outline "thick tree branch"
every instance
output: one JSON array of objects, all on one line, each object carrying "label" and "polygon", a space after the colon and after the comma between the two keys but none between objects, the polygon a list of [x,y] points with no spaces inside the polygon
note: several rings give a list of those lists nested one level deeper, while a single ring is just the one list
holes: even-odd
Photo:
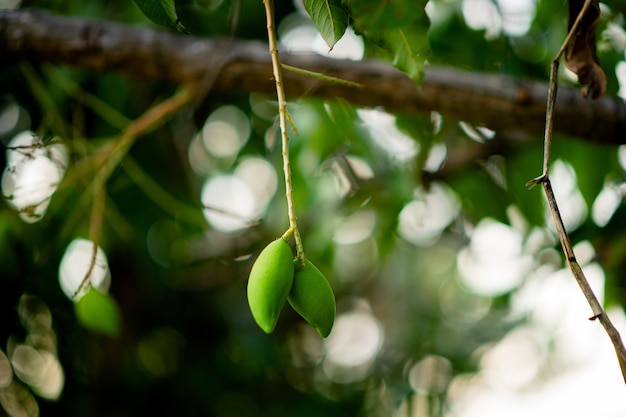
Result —
[{"label": "thick tree branch", "polygon": [[[115,71],[141,79],[161,80],[178,84],[189,84],[201,80],[204,74],[218,72],[218,77],[213,86],[213,92],[272,92],[274,87],[270,57],[265,44],[228,39],[206,39],[173,34],[163,30],[67,17],[31,10],[0,11],[0,67],[25,59],[64,64],[96,71]],[[453,69],[429,67],[422,88],[417,88],[406,75],[381,62],[336,60],[316,55],[299,55],[283,53],[280,58],[284,63],[363,84],[365,88],[356,88],[326,82],[289,71],[285,72],[286,89],[291,96],[340,97],[358,105],[383,107],[390,111],[419,112],[435,110],[447,116],[514,134],[541,136],[544,127],[545,105],[548,88],[546,83],[521,80],[510,76],[481,74]],[[578,137],[609,144],[626,144],[626,103],[617,98],[607,97],[591,101],[582,98],[577,88],[561,88],[556,106],[555,133]]]}]

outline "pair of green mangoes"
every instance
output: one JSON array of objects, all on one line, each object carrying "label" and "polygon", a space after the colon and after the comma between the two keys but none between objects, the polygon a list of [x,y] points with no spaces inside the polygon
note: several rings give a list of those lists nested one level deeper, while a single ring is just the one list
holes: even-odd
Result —
[{"label": "pair of green mangoes", "polygon": [[294,309],[300,315],[324,337],[329,335],[333,326],[336,312],[336,306],[333,292],[326,278],[310,261],[306,260],[304,266],[294,261],[292,251],[288,243],[281,237],[264,247],[252,267],[247,288],[248,302],[253,316],[256,322],[262,330],[269,334],[274,330],[281,310],[287,300]]}]

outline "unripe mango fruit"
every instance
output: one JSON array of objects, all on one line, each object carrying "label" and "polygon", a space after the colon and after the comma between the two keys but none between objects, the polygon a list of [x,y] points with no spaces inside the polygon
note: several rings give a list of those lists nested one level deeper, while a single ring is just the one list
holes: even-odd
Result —
[{"label": "unripe mango fruit", "polygon": [[327,280],[324,276],[310,261],[306,260],[303,267],[296,266],[293,283],[288,298],[290,304],[298,314],[299,314],[325,338],[330,334],[334,323],[336,311],[336,307],[334,294]]},{"label": "unripe mango fruit", "polygon": [[294,276],[293,255],[291,248],[284,239],[279,238],[266,246],[255,261],[250,272],[247,290],[248,302],[253,316],[256,322],[263,331],[269,334],[274,330],[280,313],[284,305],[292,285]]}]

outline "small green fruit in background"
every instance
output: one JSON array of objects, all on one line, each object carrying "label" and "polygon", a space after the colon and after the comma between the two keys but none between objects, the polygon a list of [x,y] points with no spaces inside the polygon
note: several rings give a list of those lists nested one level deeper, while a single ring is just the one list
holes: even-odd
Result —
[{"label": "small green fruit in background", "polygon": [[253,316],[256,322],[263,331],[269,334],[274,330],[281,310],[284,305],[292,285],[294,276],[293,255],[291,248],[284,239],[279,238],[266,246],[261,252],[251,268],[247,289],[248,302]]},{"label": "small green fruit in background", "polygon": [[74,305],[76,315],[78,320],[83,326],[92,331],[105,334],[113,337],[119,335],[121,328],[121,314],[118,306],[113,297],[94,288],[90,288]]},{"label": "small green fruit in background", "polygon": [[294,279],[288,299],[290,304],[309,324],[315,328],[322,337],[327,337],[330,333],[334,323],[336,311],[336,307],[334,294],[327,280],[324,276],[310,261],[306,260],[303,267],[296,266]]}]

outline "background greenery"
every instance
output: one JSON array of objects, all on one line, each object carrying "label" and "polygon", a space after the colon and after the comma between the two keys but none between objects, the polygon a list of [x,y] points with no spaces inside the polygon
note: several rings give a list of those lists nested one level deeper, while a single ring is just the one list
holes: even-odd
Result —
[{"label": "background greenery", "polygon": [[[413,138],[412,145],[381,142],[366,125],[366,113],[341,100],[323,102],[310,98],[292,98],[291,112],[299,133],[292,141],[293,179],[299,222],[307,254],[329,278],[337,296],[338,324],[325,343],[291,310],[285,309],[275,332],[270,337],[257,328],[249,312],[245,295],[247,275],[256,253],[287,227],[279,149],[271,144],[277,128],[272,98],[255,95],[212,95],[195,110],[182,112],[161,128],[139,140],[107,184],[107,200],[101,246],[107,254],[112,281],[110,292],[120,310],[120,328],[109,335],[85,328],[59,286],[58,267],[68,244],[75,238],[89,236],[90,201],[85,195],[90,176],[72,176],[74,166],[101,144],[118,134],[124,119],[131,120],[174,91],[174,86],[42,64],[2,64],[0,75],[0,109],[17,105],[24,110],[20,124],[0,136],[5,147],[16,133],[29,128],[43,138],[60,137],[70,150],[70,166],[43,219],[30,225],[4,200],[0,205],[0,347],[10,358],[19,344],[56,353],[65,376],[60,397],[42,395],[28,379],[13,377],[20,390],[2,403],[6,413],[17,416],[38,406],[42,415],[132,416],[153,413],[183,416],[310,416],[446,415],[454,411],[447,397],[457,376],[480,372],[482,354],[506,335],[532,320],[530,312],[515,310],[514,300],[536,272],[563,268],[557,241],[549,230],[541,192],[523,186],[541,167],[541,138],[512,142],[505,132],[487,132],[487,139],[471,138],[472,129],[439,115],[395,115],[398,129]],[[567,5],[562,1],[537,1],[530,29],[520,36],[469,28],[463,13],[464,1],[430,1],[429,63],[546,81],[550,60],[565,36]],[[606,278],[604,291],[608,306],[622,306],[625,300],[624,251],[624,207],[620,204],[605,225],[593,221],[591,207],[607,182],[619,188],[625,177],[618,148],[590,144],[578,139],[557,137],[554,156],[573,171],[583,200],[572,204],[588,208],[573,227],[573,242],[589,242]],[[263,214],[238,232],[224,233],[209,225],[202,214],[201,189],[207,178],[231,172],[250,156],[268,161],[278,174],[278,188]],[[531,264],[510,263],[503,271],[519,268],[520,280],[500,291],[472,288],[459,270],[459,254],[471,248],[473,232],[495,223],[519,238],[518,258]],[[176,2],[183,25],[193,34],[266,40],[265,17],[261,0],[221,1]],[[194,170],[187,155],[208,115],[225,105],[235,106],[247,116],[251,135],[235,156],[220,158],[205,152],[203,173]],[[63,14],[152,26],[133,2],[25,1],[19,7],[35,7]],[[623,26],[624,2],[614,1],[603,7],[599,55],[609,80],[608,94],[618,94],[615,66],[625,58],[614,31]],[[472,139],[504,144],[497,153],[438,175],[439,166],[424,168],[430,150],[443,147],[451,152]],[[537,359],[538,371],[525,385],[564,372],[571,363],[560,364],[548,330],[545,354]],[[301,12],[292,2],[280,1],[275,10],[279,22]],[[85,99],[93,95],[103,102],[97,106]],[[404,222],[401,212],[412,203]],[[379,55],[368,43],[367,52]],[[342,316],[348,327],[338,327]]]}]

